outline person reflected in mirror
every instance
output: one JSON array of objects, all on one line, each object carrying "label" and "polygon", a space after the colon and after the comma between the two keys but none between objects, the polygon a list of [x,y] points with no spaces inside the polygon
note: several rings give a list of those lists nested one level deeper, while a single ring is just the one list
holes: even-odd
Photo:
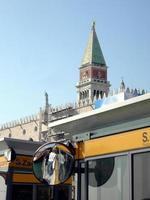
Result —
[{"label": "person reflected in mirror", "polygon": [[60,144],[60,146],[56,146],[51,149],[44,157],[42,164],[43,180],[47,182],[50,185],[56,185],[62,183],[67,179],[69,178],[70,173],[72,169],[73,161],[72,163],[73,158],[71,154],[64,149],[64,145],[63,148]]},{"label": "person reflected in mirror", "polygon": [[46,156],[43,157],[42,165],[43,179],[47,181],[47,179],[48,181],[52,172],[52,163],[50,159],[49,161],[49,158],[52,153],[52,149],[46,152],[48,153],[44,155]]},{"label": "person reflected in mirror", "polygon": [[61,182],[65,182],[63,181],[66,179],[66,175],[65,160],[65,154],[67,153],[63,152],[65,151],[59,150],[58,158],[59,162],[59,179]]},{"label": "person reflected in mirror", "polygon": [[53,172],[51,176],[51,183],[52,185],[59,184],[60,183],[59,176],[59,150],[56,146],[53,150],[53,152],[55,156],[53,156],[53,160],[52,167]]},{"label": "person reflected in mirror", "polygon": [[48,154],[44,157],[43,162],[43,179],[50,185],[54,185],[59,183],[60,182],[58,176],[59,178],[59,159],[58,157],[59,151],[57,147],[55,148]]}]

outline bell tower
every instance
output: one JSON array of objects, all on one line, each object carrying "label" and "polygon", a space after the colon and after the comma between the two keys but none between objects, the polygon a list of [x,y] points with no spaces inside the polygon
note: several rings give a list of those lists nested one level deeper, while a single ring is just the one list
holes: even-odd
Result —
[{"label": "bell tower", "polygon": [[96,99],[103,98],[104,96],[108,96],[108,95],[110,84],[107,80],[107,66],[100,46],[95,29],[95,22],[93,22],[91,30],[88,41],[87,46],[85,50],[81,65],[79,69],[80,71],[80,76],[79,81],[77,85],[78,101],[79,106],[83,106],[85,105],[92,104],[93,100]]}]

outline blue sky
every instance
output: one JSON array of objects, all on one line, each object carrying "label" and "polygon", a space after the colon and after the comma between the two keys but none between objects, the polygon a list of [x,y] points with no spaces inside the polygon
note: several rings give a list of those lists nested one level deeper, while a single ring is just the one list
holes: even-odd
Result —
[{"label": "blue sky", "polygon": [[40,107],[44,105],[44,92],[47,91],[49,95],[49,100],[52,105],[58,105],[76,101],[76,90],[75,86],[79,79],[79,68],[93,20],[96,21],[96,30],[106,62],[108,66],[108,76],[113,88],[118,88],[123,76],[125,84],[131,88],[137,88],[150,90],[150,1],[148,0],[50,0],[0,0],[0,124],[9,121],[17,119],[38,112]]}]

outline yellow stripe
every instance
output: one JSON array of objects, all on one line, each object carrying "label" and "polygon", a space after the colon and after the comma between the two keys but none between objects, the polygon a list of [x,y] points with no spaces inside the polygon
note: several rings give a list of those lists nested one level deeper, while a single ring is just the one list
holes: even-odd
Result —
[{"label": "yellow stripe", "polygon": [[[13,174],[13,182],[16,183],[31,183],[35,184],[36,183],[40,183],[33,174]],[[63,184],[72,184],[72,177],[71,177]]]},{"label": "yellow stripe", "polygon": [[22,183],[40,183],[35,177],[33,174],[13,174],[13,182]]},{"label": "yellow stripe", "polygon": [[127,132],[110,136],[102,137],[100,138],[87,141],[78,144],[77,154],[78,154],[77,158],[82,159],[88,157],[100,155],[113,153],[126,151],[130,150],[143,148],[148,147],[150,147],[150,127],[146,128],[145,128]]}]

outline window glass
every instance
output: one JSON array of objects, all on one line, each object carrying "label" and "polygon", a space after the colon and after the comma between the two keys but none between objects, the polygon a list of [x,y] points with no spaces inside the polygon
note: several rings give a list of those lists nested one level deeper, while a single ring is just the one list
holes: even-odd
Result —
[{"label": "window glass", "polygon": [[104,159],[99,159],[91,161],[88,162],[88,166],[89,170],[88,169],[89,175],[89,185],[95,187],[97,187],[102,185],[107,182],[107,181],[110,177],[112,174],[114,167],[114,158],[102,158]]},{"label": "window glass", "polygon": [[89,200],[128,200],[129,198],[129,176],[128,161],[127,156],[119,156],[121,157],[110,158],[106,158],[95,160],[89,161],[88,166],[88,175],[89,173],[88,180],[89,184],[88,185],[88,192]]},{"label": "window glass", "polygon": [[72,198],[72,185],[62,185],[64,184],[60,185],[54,186],[54,200],[71,200]]},{"label": "window glass", "polygon": [[32,200],[33,190],[33,186],[31,185],[13,185],[12,194],[12,200]]},{"label": "window glass", "polygon": [[135,154],[134,153],[133,160],[133,170],[134,194],[134,200],[150,200],[150,152],[145,153]]},{"label": "window glass", "polygon": [[47,185],[41,186],[42,185],[38,186],[37,187],[37,200],[51,200],[52,194],[52,190],[50,186],[45,186]]},{"label": "window glass", "polygon": [[40,200],[55,200],[53,199],[58,200],[71,200],[72,194],[72,187],[71,185],[67,185],[63,184],[65,185],[61,184],[63,185],[53,186],[43,185],[37,186],[37,198],[35,199]]}]

